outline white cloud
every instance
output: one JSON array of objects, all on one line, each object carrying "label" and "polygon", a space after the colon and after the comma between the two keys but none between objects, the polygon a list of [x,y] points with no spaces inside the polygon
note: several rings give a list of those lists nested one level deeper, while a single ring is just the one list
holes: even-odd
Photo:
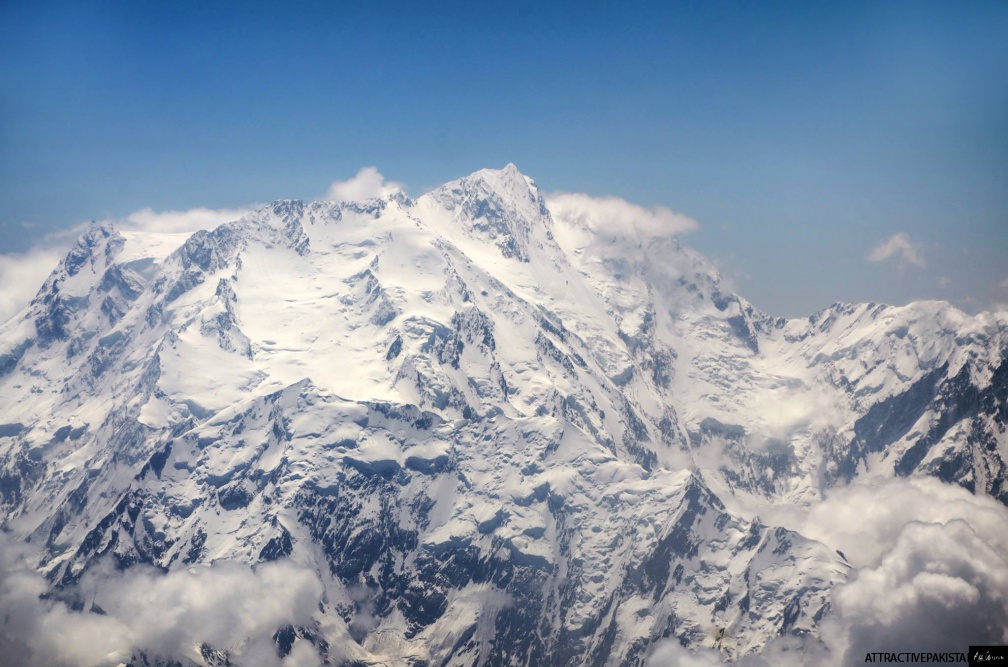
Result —
[{"label": "white cloud", "polygon": [[699,224],[693,219],[663,206],[644,207],[614,196],[596,197],[582,193],[559,193],[547,195],[547,205],[554,219],[584,231],[588,231],[597,237],[627,238],[636,236],[641,239],[682,234],[697,229]]},{"label": "white cloud", "polygon": [[761,508],[760,515],[767,523],[785,526],[842,551],[854,567],[869,567],[877,565],[895,546],[905,526],[912,523],[931,523],[944,524],[954,521],[966,521],[1008,557],[1008,508],[987,496],[977,496],[959,487],[943,483],[933,478],[913,478],[861,483],[832,490],[826,498],[808,508],[787,507]]},{"label": "white cloud", "polygon": [[[694,307],[697,301],[694,295],[682,287],[683,279],[709,286],[724,285],[713,264],[699,254],[680,244],[679,236],[700,227],[694,219],[663,206],[646,207],[631,203],[619,197],[596,197],[582,193],[555,192],[544,197],[554,223],[553,233],[555,240],[579,269],[592,275],[620,282],[639,281],[638,289],[645,285],[663,295],[666,305],[672,309]],[[637,306],[632,304],[624,312],[628,313]]]},{"label": "white cloud", "polygon": [[1005,278],[1005,279],[1001,281],[1000,286],[1000,287],[1004,289],[1008,289],[1008,277]]},{"label": "white cloud", "polygon": [[237,220],[252,211],[252,208],[223,209],[212,209],[200,207],[182,211],[170,211],[156,212],[148,207],[129,214],[123,220],[111,220],[119,229],[126,230],[165,233],[190,233],[203,229],[211,229],[225,223]]},{"label": "white cloud", "polygon": [[[834,589],[831,600],[832,610],[820,626],[821,641],[810,637],[781,637],[770,642],[760,653],[743,657],[734,663],[743,667],[796,667],[807,664],[862,665],[867,652],[964,652],[969,644],[1008,644],[1008,508],[994,500],[929,477],[862,482],[832,491],[825,499],[809,506],[760,506],[760,516],[767,524],[784,526],[842,551],[853,567],[846,584]],[[672,639],[657,643],[647,664],[704,667],[723,662],[723,655],[707,648],[689,652]]]},{"label": "white cloud", "polygon": [[920,248],[912,242],[907,232],[899,232],[887,239],[882,241],[872,249],[868,255],[868,259],[873,262],[883,262],[895,258],[900,262],[901,266],[909,264],[922,269],[925,264]]},{"label": "white cloud", "polygon": [[863,664],[865,653],[872,651],[932,651],[941,652],[964,651],[967,645],[1008,644],[1008,560],[1005,553],[990,544],[991,536],[982,534],[961,519],[945,523],[909,523],[901,532],[894,546],[875,567],[862,568],[852,582],[838,589],[833,597],[838,615],[825,631],[847,647],[843,661],[847,665]]},{"label": "white cloud", "polygon": [[338,180],[332,183],[326,195],[326,199],[340,202],[347,201],[357,201],[366,199],[377,198],[404,191],[403,184],[391,181],[386,181],[384,176],[374,166],[362,167],[355,176],[347,180],[342,181]]},{"label": "white cloud", "polygon": [[307,641],[298,638],[295,642],[290,653],[284,660],[283,667],[319,667],[322,663],[321,659],[314,645]]},{"label": "white cloud", "polygon": [[724,663],[724,658],[721,653],[711,649],[702,649],[691,651],[685,648],[676,639],[668,639],[657,643],[647,661],[648,667],[718,667]]},{"label": "white cloud", "polygon": [[14,253],[0,256],[0,285],[4,286],[0,292],[0,324],[20,312],[36,294],[48,276],[68,250],[64,247],[42,247],[35,248],[25,253]]},{"label": "white cloud", "polygon": [[994,500],[928,477],[861,483],[833,491],[823,500],[808,508],[766,507],[760,510],[762,518],[770,524],[784,525],[843,552],[854,568],[847,584],[834,590],[833,609],[820,631],[836,662],[862,665],[867,651],[963,651],[968,644],[1008,643],[1008,517],[1008,509]]},{"label": "white cloud", "polygon": [[115,663],[126,660],[138,648],[154,655],[177,657],[191,653],[200,642],[231,651],[237,665],[318,665],[318,657],[312,646],[300,646],[282,663],[270,638],[283,625],[309,625],[324,590],[315,572],[284,561],[251,567],[233,563],[222,563],[163,574],[152,568],[134,568],[124,572],[98,569],[89,573],[79,587],[87,608],[94,601],[106,614],[73,611],[62,602],[41,600],[38,596],[48,588],[45,581],[19,556],[23,549],[0,535],[0,652],[11,664],[69,666]]}]

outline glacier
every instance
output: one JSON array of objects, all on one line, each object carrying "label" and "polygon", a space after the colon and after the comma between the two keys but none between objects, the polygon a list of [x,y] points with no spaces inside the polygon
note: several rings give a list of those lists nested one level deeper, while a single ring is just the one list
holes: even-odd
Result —
[{"label": "glacier", "polygon": [[[913,561],[921,543],[977,539],[989,568],[968,562],[942,576],[966,572],[990,624],[973,628],[978,643],[1006,642],[1008,585],[995,572],[1008,569],[1005,469],[1008,450],[1008,317],[990,312],[970,317],[946,303],[836,304],[807,318],[783,319],[763,313],[729,287],[707,259],[654,226],[615,226],[549,197],[512,165],[475,172],[414,199],[400,192],[365,201],[278,201],[215,229],[189,234],[153,234],[94,223],[54,270],[29,306],[0,327],[0,506],[7,559],[0,587],[13,600],[13,581],[28,582],[39,620],[113,628],[87,657],[39,637],[18,637],[8,619],[0,643],[41,664],[646,665],[682,654],[750,662],[785,651],[856,665],[863,628],[842,621],[863,612],[865,581],[903,582],[892,553]],[[194,582],[212,591],[215,572],[233,582],[238,613],[230,633],[180,620],[200,605],[178,592]],[[142,629],[123,580],[164,592],[180,633]],[[262,618],[237,589],[275,593],[280,613]],[[283,578],[302,583],[285,598]],[[229,609],[224,598],[205,609]]]}]

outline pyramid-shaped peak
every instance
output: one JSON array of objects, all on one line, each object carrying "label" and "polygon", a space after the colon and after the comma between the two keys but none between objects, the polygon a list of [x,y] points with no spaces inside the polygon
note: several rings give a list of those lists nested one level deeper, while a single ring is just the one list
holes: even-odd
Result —
[{"label": "pyramid-shaped peak", "polygon": [[543,196],[533,179],[521,173],[514,163],[509,163],[501,169],[481,169],[467,176],[445,184],[433,192],[436,198],[442,199],[446,197],[468,199],[474,198],[482,201],[495,200],[501,207],[517,212],[530,220],[540,218],[545,211],[545,206]]},{"label": "pyramid-shaped peak", "polygon": [[529,250],[531,237],[541,234],[546,239],[551,239],[549,229],[553,224],[542,194],[532,179],[522,174],[512,162],[500,169],[482,169],[462,178],[449,182],[425,195],[421,200],[431,201],[450,213],[457,223],[474,233],[493,241],[506,257],[514,257],[526,262],[530,260]]},{"label": "pyramid-shaped peak", "polygon": [[78,237],[71,251],[71,254],[82,254],[89,255],[98,247],[110,240],[114,241],[122,237],[117,227],[112,223],[108,221],[100,221],[102,222],[91,221],[88,225],[87,229]]},{"label": "pyramid-shaped peak", "polygon": [[88,228],[81,237],[81,240],[86,242],[96,240],[112,237],[118,235],[118,229],[111,221],[90,221]]},{"label": "pyramid-shaped peak", "polygon": [[464,180],[483,181],[492,186],[511,186],[538,190],[533,180],[521,172],[513,162],[510,162],[501,169],[492,169],[486,168],[475,172]]},{"label": "pyramid-shaped peak", "polygon": [[513,162],[509,162],[499,171],[510,176],[512,175],[516,176],[520,176],[526,178],[517,167]]},{"label": "pyramid-shaped peak", "polygon": [[79,271],[83,264],[100,252],[104,253],[106,263],[110,263],[116,254],[121,250],[124,243],[123,239],[117,228],[111,223],[106,221],[100,222],[92,221],[86,231],[80,236],[63,261],[63,266],[68,275],[73,276]]}]

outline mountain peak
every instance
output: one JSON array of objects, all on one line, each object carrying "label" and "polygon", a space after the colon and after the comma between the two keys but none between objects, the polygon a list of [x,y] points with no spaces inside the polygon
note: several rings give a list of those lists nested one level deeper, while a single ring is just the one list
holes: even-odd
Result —
[{"label": "mountain peak", "polygon": [[551,229],[553,225],[544,197],[532,179],[522,174],[512,162],[501,169],[483,169],[439,187],[420,199],[434,202],[451,214],[455,221],[475,235],[493,240],[505,257],[518,259],[528,263],[530,239],[541,234],[544,239],[552,239]]},{"label": "mountain peak", "polygon": [[87,229],[79,238],[64,260],[64,267],[68,275],[73,276],[79,271],[83,263],[93,256],[100,246],[104,245],[107,258],[107,263],[111,263],[111,259],[122,248],[122,238],[117,228],[111,222],[96,222],[92,221]]},{"label": "mountain peak", "polygon": [[533,180],[521,172],[514,163],[510,162],[500,169],[491,169],[487,168],[479,170],[462,180],[481,181],[497,191],[515,190],[519,192],[526,190],[538,194],[538,189]]}]

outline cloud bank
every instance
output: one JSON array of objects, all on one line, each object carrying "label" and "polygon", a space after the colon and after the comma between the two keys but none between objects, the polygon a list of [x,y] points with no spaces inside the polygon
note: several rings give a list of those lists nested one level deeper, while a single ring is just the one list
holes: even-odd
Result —
[{"label": "cloud bank", "polygon": [[901,266],[910,265],[921,269],[926,265],[919,246],[913,243],[906,232],[898,232],[889,238],[882,241],[871,250],[867,257],[869,261],[879,263],[894,259],[898,261]]},{"label": "cloud bank", "polygon": [[[894,546],[876,566],[860,569],[855,580],[837,590],[834,596],[837,616],[833,625],[825,629],[837,644],[847,647],[842,661],[844,665],[863,664],[866,653],[875,651],[898,652],[911,651],[966,652],[968,645],[999,645],[1008,643],[1008,562],[1003,551],[990,543],[991,537],[982,533],[962,519],[945,523],[909,523],[901,531]],[[1008,534],[1008,525],[1002,525],[1003,534]]]},{"label": "cloud bank", "polygon": [[[736,664],[748,667],[769,665],[796,666],[809,664],[862,665],[868,652],[966,652],[968,645],[1008,644],[1008,508],[995,501],[929,477],[861,483],[833,491],[822,501],[807,507],[761,507],[761,518],[768,524],[785,526],[840,550],[853,567],[848,583],[835,589],[831,602],[833,608],[820,627],[821,639],[782,638],[770,643],[760,654],[743,657]],[[723,663],[720,652],[704,649],[692,653],[673,640],[658,643],[648,664],[701,667]]]},{"label": "cloud bank", "polygon": [[336,202],[353,201],[382,197],[404,191],[404,186],[398,182],[389,181],[373,166],[368,166],[360,169],[355,176],[347,180],[337,180],[330,185],[325,198]]},{"label": "cloud bank", "polygon": [[152,568],[140,567],[117,573],[113,568],[89,573],[79,586],[87,610],[94,604],[105,612],[73,611],[64,602],[40,599],[48,585],[27,563],[20,547],[0,537],[0,655],[12,665],[70,667],[112,664],[127,660],[138,649],[152,656],[199,658],[199,644],[230,651],[234,664],[267,667],[289,667],[321,664],[318,654],[309,643],[299,641],[287,657],[281,661],[271,637],[281,626],[310,624],[324,588],[315,572],[288,562],[267,563],[254,568],[234,563],[223,563],[164,574]]},{"label": "cloud bank", "polygon": [[879,484],[864,483],[838,490],[810,510],[798,525],[805,534],[840,549],[857,569],[851,581],[834,592],[835,616],[824,627],[824,636],[845,665],[863,664],[867,651],[965,651],[969,644],[1008,644],[1008,508],[985,496],[976,496],[963,489],[929,478],[907,480],[895,479]]}]

